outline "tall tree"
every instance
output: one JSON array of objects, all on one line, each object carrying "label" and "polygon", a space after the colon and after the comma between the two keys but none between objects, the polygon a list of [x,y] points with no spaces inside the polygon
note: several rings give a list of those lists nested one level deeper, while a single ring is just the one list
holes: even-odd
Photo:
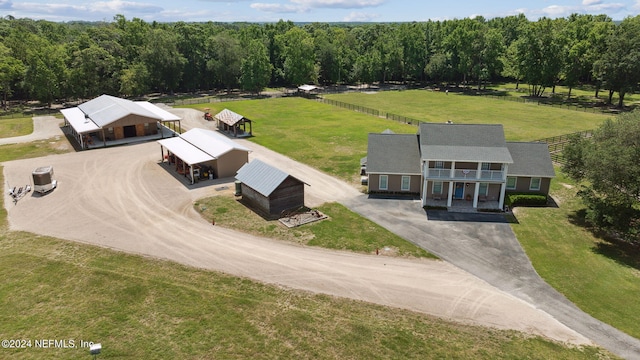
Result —
[{"label": "tall tree", "polygon": [[613,33],[608,36],[607,41],[607,50],[594,66],[596,71],[603,80],[605,88],[609,90],[609,104],[612,103],[613,92],[617,91],[619,95],[617,107],[623,108],[625,95],[635,89],[640,81],[640,15],[637,16],[625,18],[620,25],[618,25]]},{"label": "tall tree", "polygon": [[7,100],[9,96],[11,96],[13,87],[16,82],[23,78],[25,71],[25,67],[22,62],[11,55],[11,50],[0,43],[0,92],[2,92],[2,107],[6,109],[7,107]]},{"label": "tall tree", "polygon": [[240,68],[242,56],[239,40],[234,37],[227,32],[224,32],[212,37],[207,40],[207,46],[211,55],[207,62],[207,67],[213,74],[215,79],[226,88],[227,93],[230,93],[232,88],[239,84]]},{"label": "tall tree", "polygon": [[553,20],[547,18],[543,18],[535,22],[529,23],[522,36],[516,43],[516,52],[518,71],[523,76],[523,80],[529,84],[530,88],[530,95],[537,97],[542,96],[546,88],[555,86],[559,78],[562,67],[562,59],[561,54],[562,44],[558,35],[557,27]]},{"label": "tall tree", "polygon": [[147,41],[140,57],[143,63],[148,70],[152,87],[161,91],[167,91],[171,94],[177,86],[182,78],[182,72],[187,61],[184,57],[178,50],[178,35],[168,30],[159,28],[150,30]]},{"label": "tall tree", "polygon": [[594,133],[591,139],[574,138],[565,151],[565,155],[568,160],[564,167],[564,171],[578,181],[586,180],[579,194],[584,201],[587,207],[586,219],[596,227],[613,232],[630,241],[640,243],[640,163],[636,160],[640,159],[640,112],[636,111],[619,116],[616,120],[608,120]]},{"label": "tall tree", "polygon": [[282,43],[284,62],[284,74],[289,84],[296,85],[301,85],[307,83],[316,83],[318,76],[318,68],[316,67],[313,38],[301,28],[295,27],[287,31],[284,35],[280,35],[277,40]]},{"label": "tall tree", "polygon": [[30,44],[34,45],[27,50],[27,68],[25,76],[27,88],[32,97],[46,104],[50,107],[54,100],[66,95],[65,90],[67,77],[66,52],[62,45],[52,44],[42,38],[37,38]]},{"label": "tall tree", "polygon": [[241,63],[241,69],[240,84],[244,90],[259,94],[269,83],[271,76],[272,66],[269,61],[268,50],[261,39],[255,39],[250,42],[247,48],[246,54]]}]

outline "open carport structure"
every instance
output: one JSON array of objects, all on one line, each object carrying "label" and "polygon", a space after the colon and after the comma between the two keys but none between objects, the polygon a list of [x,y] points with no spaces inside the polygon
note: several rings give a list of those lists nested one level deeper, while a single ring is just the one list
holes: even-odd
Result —
[{"label": "open carport structure", "polygon": [[161,125],[167,123],[179,124],[181,119],[175,115],[155,105],[145,101],[136,102],[107,95],[103,95],[73,108],[69,108],[61,110],[65,120],[65,126],[70,134],[77,140],[82,150],[101,146],[105,147],[110,144],[114,145],[136,141],[146,138],[164,138],[164,133]]},{"label": "open carport structure", "polygon": [[241,167],[248,162],[249,149],[214,131],[196,128],[184,133],[177,137],[157,141],[161,145],[162,163],[166,160],[171,164],[175,165],[175,169],[178,173],[187,177],[192,184],[201,179],[224,178],[234,176]]},{"label": "open carport structure", "polygon": [[[252,136],[252,124],[251,120],[247,119],[242,115],[236,113],[228,109],[224,109],[215,115],[214,117],[216,120],[218,129],[233,135],[235,137],[245,137]],[[249,126],[249,130],[247,131],[246,127],[247,123]]]}]

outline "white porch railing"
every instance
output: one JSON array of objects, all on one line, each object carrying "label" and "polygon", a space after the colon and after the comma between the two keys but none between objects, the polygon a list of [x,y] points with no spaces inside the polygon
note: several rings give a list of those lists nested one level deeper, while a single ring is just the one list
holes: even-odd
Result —
[{"label": "white porch railing", "polygon": [[[427,178],[434,179],[445,179],[468,180],[477,180],[478,171],[470,169],[455,169],[453,178],[451,175],[451,169],[429,168],[428,171]],[[494,180],[498,181],[503,179],[503,171],[495,170],[482,170],[480,173],[480,180]]]}]

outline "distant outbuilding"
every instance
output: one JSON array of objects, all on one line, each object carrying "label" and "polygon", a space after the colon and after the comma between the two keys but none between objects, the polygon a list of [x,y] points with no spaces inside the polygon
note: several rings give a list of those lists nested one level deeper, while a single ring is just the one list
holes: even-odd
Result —
[{"label": "distant outbuilding", "polygon": [[[236,113],[228,109],[225,109],[220,112],[214,116],[218,130],[225,132],[234,136],[235,137],[247,137],[252,136],[252,121],[248,119],[242,115]],[[249,129],[247,132],[247,125],[249,125]]]},{"label": "distant outbuilding", "polygon": [[236,179],[241,182],[241,188],[242,200],[249,206],[262,216],[269,219],[277,219],[283,216],[286,212],[300,209],[304,207],[304,182],[290,175],[283,171],[256,159],[246,164],[237,171]]}]

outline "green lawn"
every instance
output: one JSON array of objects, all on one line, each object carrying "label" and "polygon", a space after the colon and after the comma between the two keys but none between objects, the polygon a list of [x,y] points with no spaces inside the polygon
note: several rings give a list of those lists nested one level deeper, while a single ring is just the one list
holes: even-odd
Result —
[{"label": "green lawn", "polygon": [[637,300],[640,296],[640,258],[637,253],[624,253],[610,243],[598,238],[580,224],[579,213],[583,206],[576,194],[577,189],[573,182],[558,171],[558,176],[552,183],[552,195],[559,200],[559,208],[516,208],[516,214],[519,224],[511,225],[538,273],[550,284],[587,313],[635,337],[640,339],[640,323],[637,318],[640,313],[640,304]]},{"label": "green lawn", "polygon": [[398,133],[416,133],[417,127],[394,122],[300,98],[280,98],[276,99],[237,101],[220,103],[211,103],[183,106],[203,110],[210,107],[213,114],[227,108],[252,120],[254,137],[250,140],[335,176],[354,183],[359,182],[360,159],[366,155],[368,132],[381,132],[388,128]]},{"label": "green lawn", "polygon": [[531,141],[574,132],[594,129],[606,119],[606,115],[554,108],[553,107],[488,98],[480,96],[470,96],[454,93],[435,92],[427,90],[411,90],[407,91],[390,91],[374,93],[351,93],[327,95],[326,98],[371,108],[427,122],[443,123],[449,120],[462,124],[503,124],[505,131],[505,136],[508,141]]},{"label": "green lawn", "polygon": [[33,121],[31,117],[22,117],[18,118],[0,118],[0,138],[6,138],[27,135],[33,133]]},{"label": "green lawn", "polygon": [[377,249],[388,255],[437,258],[435,256],[405,240],[374,223],[354,213],[337,203],[323,204],[318,210],[329,217],[329,219],[290,229],[284,226],[277,221],[267,221],[245,206],[237,201],[231,196],[216,196],[198,201],[195,205],[195,209],[210,222],[215,219],[216,226],[221,226],[235,229],[261,236],[313,246],[373,254]]}]

